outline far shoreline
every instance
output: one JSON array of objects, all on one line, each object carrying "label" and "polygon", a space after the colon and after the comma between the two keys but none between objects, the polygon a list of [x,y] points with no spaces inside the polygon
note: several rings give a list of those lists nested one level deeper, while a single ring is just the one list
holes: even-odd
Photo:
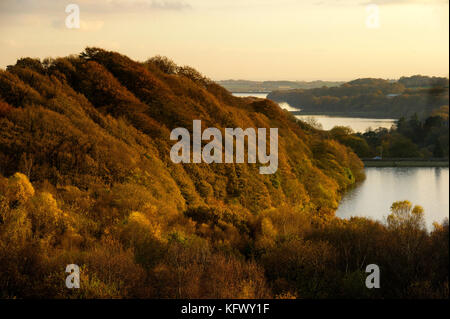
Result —
[{"label": "far shoreline", "polygon": [[362,158],[361,160],[364,164],[365,167],[449,167],[449,159],[441,159],[435,158],[437,159],[429,158],[431,159],[409,158],[393,158],[377,159]]},{"label": "far shoreline", "polygon": [[294,115],[315,116],[341,117],[354,118],[380,119],[381,120],[392,120],[396,121],[399,119],[396,117],[386,117],[386,115],[375,114],[362,112],[324,112],[302,111],[290,111],[290,113]]}]

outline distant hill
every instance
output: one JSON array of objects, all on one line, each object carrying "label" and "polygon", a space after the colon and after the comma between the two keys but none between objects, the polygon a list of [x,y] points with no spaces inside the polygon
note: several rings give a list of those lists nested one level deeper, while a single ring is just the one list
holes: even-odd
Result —
[{"label": "distant hill", "polygon": [[430,115],[432,111],[449,103],[448,79],[442,78],[419,76],[403,77],[396,81],[369,78],[359,79],[345,83],[337,87],[328,87],[308,89],[278,90],[272,91],[267,97],[277,102],[286,102],[308,114],[322,114],[351,116],[397,118],[410,116],[416,113],[422,117]]},{"label": "distant hill", "polygon": [[433,87],[448,87],[449,85],[449,80],[448,78],[440,77],[433,77],[418,75],[413,75],[415,76],[406,77],[402,77],[397,81],[402,84],[406,87],[408,88]]},{"label": "distant hill", "polygon": [[304,89],[319,88],[324,86],[331,87],[337,86],[342,84],[345,82],[333,81],[290,81],[259,81],[237,80],[224,80],[222,81],[215,81],[220,85],[224,87],[231,92],[235,93],[244,92],[270,92],[275,90],[288,89]]}]

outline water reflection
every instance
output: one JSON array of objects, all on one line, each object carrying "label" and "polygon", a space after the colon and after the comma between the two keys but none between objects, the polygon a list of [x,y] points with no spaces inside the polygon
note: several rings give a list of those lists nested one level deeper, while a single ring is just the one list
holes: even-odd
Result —
[{"label": "water reflection", "polygon": [[432,230],[432,223],[435,221],[441,222],[444,218],[449,216],[449,168],[375,168],[366,168],[366,180],[360,185],[351,190],[344,196],[336,213],[337,217],[347,218],[354,216],[364,216],[379,220],[383,220],[389,213],[391,204],[396,201],[403,200],[408,200],[415,205],[421,205],[425,211],[425,217],[428,229]]},{"label": "water reflection", "polygon": [[[449,216],[449,168],[416,168],[412,167],[394,168],[373,168],[366,168],[366,180],[361,184],[345,194],[336,213],[338,217],[347,218],[354,216],[364,216],[379,220],[383,220],[389,213],[393,202],[401,200],[408,200],[415,205],[421,205],[425,210],[425,216],[428,229],[432,230],[432,223],[436,221],[441,222],[444,218]],[[379,119],[323,116],[306,116],[296,115],[298,119],[313,117],[322,125],[324,130],[328,130],[336,126],[350,126],[355,132],[364,132],[369,127],[374,129],[378,127],[389,128],[396,123],[394,119]],[[232,93],[236,96],[245,97],[253,96],[266,99],[267,93]],[[278,104],[289,111],[297,111],[287,103],[283,102]]]},{"label": "water reflection", "polygon": [[389,129],[395,124],[396,119],[386,119],[364,118],[344,117],[340,117],[321,115],[297,115],[296,118],[301,119],[314,118],[317,122],[321,124],[324,130],[329,130],[336,126],[348,126],[352,128],[356,132],[365,132],[368,128],[375,129],[381,127]]},{"label": "water reflection", "polygon": [[[320,124],[324,130],[329,130],[336,126],[348,126],[352,128],[355,132],[365,132],[368,128],[375,129],[381,127],[389,129],[395,124],[396,119],[386,119],[366,118],[344,117],[335,116],[319,115],[296,115],[296,119],[305,120],[309,118],[313,118]],[[266,93],[233,93],[234,96],[241,97],[251,97],[266,98],[268,94]],[[286,102],[279,102],[280,107],[289,111],[298,111],[298,109],[291,106]]]},{"label": "water reflection", "polygon": [[253,93],[249,92],[251,93],[233,93],[231,94],[237,97],[251,97],[266,98],[268,94],[269,93]]}]

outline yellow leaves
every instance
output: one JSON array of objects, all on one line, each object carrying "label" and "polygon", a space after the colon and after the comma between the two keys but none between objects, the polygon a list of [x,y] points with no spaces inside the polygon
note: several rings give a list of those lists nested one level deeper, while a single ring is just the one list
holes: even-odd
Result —
[{"label": "yellow leaves", "polygon": [[35,191],[32,185],[24,174],[18,172],[11,176],[8,181],[7,196],[10,202],[16,201],[21,204],[25,202],[34,195]]},{"label": "yellow leaves", "polygon": [[436,232],[443,232],[445,230],[444,223],[442,223],[442,224],[435,221],[435,222],[432,223],[433,227],[433,231]]},{"label": "yellow leaves", "polygon": [[2,209],[0,217],[1,222],[0,225],[0,243],[3,242],[9,245],[19,245],[24,243],[29,237],[31,233],[31,225],[30,221],[27,217],[26,213],[22,208],[10,210],[11,209]]},{"label": "yellow leaves", "polygon": [[32,222],[33,231],[37,236],[42,238],[47,237],[51,238],[54,240],[60,239],[60,237],[65,231],[67,227],[67,222],[64,217],[64,213],[59,208],[52,194],[45,192],[39,192],[29,202],[27,205],[27,213]]},{"label": "yellow leaves", "polygon": [[134,211],[135,212],[132,212],[129,218],[129,222],[130,224],[134,224],[134,223],[140,227],[147,228],[151,229],[151,225],[150,221],[146,218],[145,217],[142,213]]},{"label": "yellow leaves", "polygon": [[391,214],[387,216],[387,221],[388,227],[396,229],[399,228],[425,229],[424,214],[424,209],[419,204],[413,207],[411,202],[406,200],[404,201],[398,201],[393,203],[391,207]]},{"label": "yellow leaves", "polygon": [[261,227],[262,233],[271,234],[274,238],[276,235],[285,236],[293,235],[302,236],[310,229],[311,225],[312,217],[307,208],[300,206],[296,207],[292,207],[288,205],[284,205],[280,207],[267,210],[261,213]]},{"label": "yellow leaves", "polygon": [[58,216],[61,212],[58,207],[57,203],[52,194],[46,192],[42,192],[37,195],[34,200],[35,202],[39,202],[42,207],[44,207],[48,210],[53,214]]},{"label": "yellow leaves", "polygon": [[150,187],[138,184],[129,182],[122,184],[116,184],[111,190],[111,204],[120,211],[122,216],[128,215],[131,211],[137,211],[152,215],[156,212],[156,205],[158,206],[159,212],[162,216],[162,214],[170,215],[175,209],[173,201],[178,199],[174,196],[168,196],[168,193],[162,198],[156,198],[160,197],[156,192],[150,189]]},{"label": "yellow leaves", "polygon": [[277,233],[277,232],[270,219],[266,217],[262,219],[261,224],[261,234],[258,238],[255,244],[257,248],[262,249],[263,249],[274,246]]},{"label": "yellow leaves", "polygon": [[54,243],[59,240],[66,229],[67,223],[67,217],[58,206],[56,201],[52,194],[45,192],[40,192],[36,193],[32,185],[24,174],[16,173],[9,178],[7,186],[7,196],[10,207],[5,207],[5,211],[2,217],[5,224],[2,231],[10,240],[14,240],[18,242],[25,239],[32,233],[37,237],[48,243]]},{"label": "yellow leaves", "polygon": [[161,242],[162,238],[162,230],[161,226],[158,222],[151,220],[142,213],[137,211],[133,211],[128,218],[128,221],[124,229],[125,237],[135,244],[146,240],[150,238],[156,239]]},{"label": "yellow leaves", "polygon": [[402,215],[408,214],[411,209],[412,205],[408,200],[404,200],[406,201],[400,201],[394,202],[391,206],[391,212],[399,216]]},{"label": "yellow leaves", "polygon": [[424,210],[422,206],[418,205],[415,205],[411,213],[414,215],[419,217],[419,218],[424,215]]},{"label": "yellow leaves", "polygon": [[265,237],[266,236],[273,238],[277,235],[277,232],[272,223],[270,219],[264,217],[261,223],[262,233]]},{"label": "yellow leaves", "polygon": [[153,237],[160,240],[161,239],[162,231],[160,224],[155,221],[152,221],[148,219],[145,215],[139,212],[133,211],[135,212],[132,212],[128,220],[128,225],[133,229],[138,232],[146,232]]}]

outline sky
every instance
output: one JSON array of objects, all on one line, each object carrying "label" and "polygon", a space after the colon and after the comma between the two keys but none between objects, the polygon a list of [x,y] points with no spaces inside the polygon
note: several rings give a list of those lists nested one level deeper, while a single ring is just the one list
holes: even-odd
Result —
[{"label": "sky", "polygon": [[[190,65],[214,80],[236,79],[259,80],[348,80],[366,77],[393,79],[416,74],[449,77],[449,0],[66,0],[0,0],[0,69],[12,64],[20,57],[55,57],[81,53],[86,46],[95,46],[119,52],[137,60],[143,61],[157,54],[167,56],[180,65]],[[65,20],[73,12],[65,13],[66,6],[71,3],[79,6],[80,28],[67,28]]]}]

